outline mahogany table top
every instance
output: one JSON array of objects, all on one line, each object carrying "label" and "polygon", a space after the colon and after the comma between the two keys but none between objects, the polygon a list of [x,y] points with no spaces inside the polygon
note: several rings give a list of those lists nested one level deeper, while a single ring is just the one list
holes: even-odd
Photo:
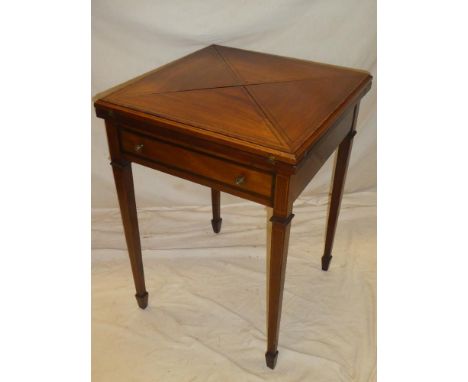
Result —
[{"label": "mahogany table top", "polygon": [[359,99],[370,89],[372,78],[368,72],[325,64],[215,45],[211,45],[179,59],[126,83],[117,90],[98,100],[95,106],[158,122],[182,132],[261,155],[274,155],[277,160],[296,165],[311,146]]}]

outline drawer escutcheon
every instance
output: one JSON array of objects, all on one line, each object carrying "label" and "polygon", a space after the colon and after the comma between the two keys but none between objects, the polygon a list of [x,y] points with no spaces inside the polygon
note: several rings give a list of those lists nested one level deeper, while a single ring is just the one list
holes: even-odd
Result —
[{"label": "drawer escutcheon", "polygon": [[237,185],[241,185],[245,183],[245,176],[241,175],[242,176],[237,176],[235,180],[235,184]]},{"label": "drawer escutcheon", "polygon": [[141,152],[144,146],[143,144],[138,144],[136,145],[135,146],[135,151],[137,152]]}]

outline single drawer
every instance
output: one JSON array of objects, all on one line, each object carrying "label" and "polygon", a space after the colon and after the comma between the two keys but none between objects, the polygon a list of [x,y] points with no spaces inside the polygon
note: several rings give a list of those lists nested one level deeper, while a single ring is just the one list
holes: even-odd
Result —
[{"label": "single drawer", "polygon": [[209,155],[187,149],[183,147],[164,142],[123,129],[120,136],[123,151],[130,154],[135,155],[199,176],[223,183],[232,187],[264,196],[270,197],[272,190],[272,174],[247,167]]}]

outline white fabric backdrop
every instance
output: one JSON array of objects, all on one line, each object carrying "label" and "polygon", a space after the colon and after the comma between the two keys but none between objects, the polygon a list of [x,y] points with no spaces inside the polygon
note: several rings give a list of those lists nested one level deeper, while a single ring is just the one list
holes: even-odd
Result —
[{"label": "white fabric backdrop", "polygon": [[[93,95],[212,43],[254,50],[369,70],[374,76],[373,88],[362,102],[346,188],[348,192],[373,190],[376,186],[376,0],[360,0],[322,1],[308,0],[285,1],[273,0],[241,1],[198,0],[194,1],[156,1],[92,0],[92,89]],[[134,174],[138,207],[194,205],[210,204],[209,192],[207,188],[135,165]],[[96,118],[93,110],[92,123],[92,207],[117,207],[117,203],[109,161],[103,121]],[[328,192],[331,176],[332,158],[327,163],[303,193],[307,195]],[[236,198],[223,193],[223,204],[240,201]]]},{"label": "white fabric backdrop", "polygon": [[374,76],[373,88],[362,102],[346,188],[335,244],[334,258],[329,273],[322,272],[320,268],[332,159],[325,165],[295,204],[285,287],[277,369],[266,369],[263,354],[266,342],[265,317],[265,210],[259,206],[222,193],[222,234],[214,235],[210,229],[210,189],[135,165],[134,176],[149,300],[147,311],[139,310],[133,297],[133,286],[109,161],[103,121],[92,115],[92,200],[93,212],[92,355],[93,381],[321,381],[375,381],[375,196],[376,176],[376,6],[373,0],[219,1],[153,1],[92,0],[92,95],[212,43],[325,62],[369,70]]}]

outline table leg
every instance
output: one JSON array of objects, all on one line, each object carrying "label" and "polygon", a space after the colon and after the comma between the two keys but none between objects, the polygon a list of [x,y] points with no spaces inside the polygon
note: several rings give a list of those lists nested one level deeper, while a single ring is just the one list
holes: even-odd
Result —
[{"label": "table leg", "polygon": [[322,264],[322,270],[327,271],[329,267],[332,256],[332,250],[339,212],[343,193],[346,176],[353,142],[353,138],[356,133],[355,127],[359,106],[355,107],[352,129],[339,146],[336,159],[333,180],[333,185],[329,208],[328,219],[324,252],[321,260]]},{"label": "table leg", "polygon": [[135,297],[140,308],[146,309],[148,301],[148,294],[146,290],[144,276],[137,212],[135,200],[132,170],[131,163],[124,159],[121,152],[117,128],[112,120],[106,120],[106,130],[114,177],[119,203],[124,230],[136,291]]},{"label": "table leg", "polygon": [[119,202],[121,214],[128,250],[136,291],[136,297],[139,307],[143,309],[147,308],[148,298],[148,294],[146,290],[144,276],[141,248],[138,223],[134,191],[131,162],[118,162],[112,161],[112,165]]},{"label": "table leg", "polygon": [[267,225],[269,232],[267,232],[269,254],[267,256],[267,329],[268,337],[267,352],[265,353],[266,363],[269,368],[274,369],[276,365],[278,354],[277,350],[281,315],[283,293],[287,258],[290,228],[290,222],[294,216],[292,213],[292,203],[288,200],[289,179],[285,178],[277,177],[277,184],[275,188],[275,195],[276,193],[274,208],[268,211],[269,219]]},{"label": "table leg", "polygon": [[220,191],[212,188],[211,190],[212,210],[212,215],[213,217],[211,221],[212,226],[215,233],[219,233],[221,228],[222,220],[221,216],[220,215]]}]

